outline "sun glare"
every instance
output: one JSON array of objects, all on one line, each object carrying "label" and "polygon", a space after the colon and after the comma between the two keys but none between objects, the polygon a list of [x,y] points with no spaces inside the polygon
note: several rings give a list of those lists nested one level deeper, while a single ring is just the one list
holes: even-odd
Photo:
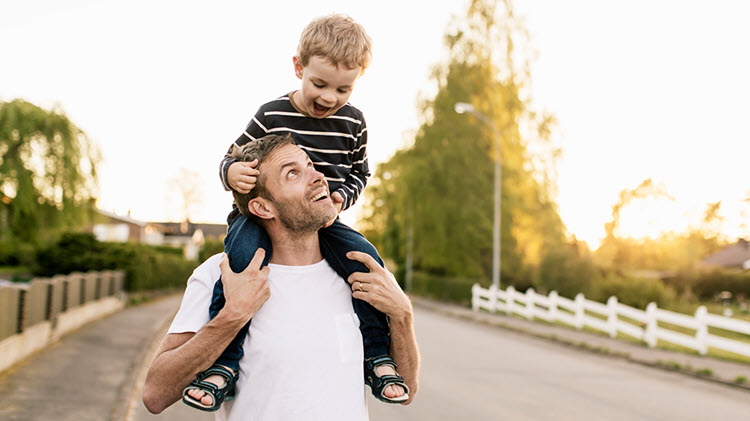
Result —
[{"label": "sun glare", "polygon": [[677,233],[685,231],[689,225],[688,217],[675,201],[665,197],[650,197],[634,200],[623,207],[620,213],[620,219],[616,234],[622,237],[628,237],[636,239],[645,238],[655,239],[663,233],[673,232]]}]

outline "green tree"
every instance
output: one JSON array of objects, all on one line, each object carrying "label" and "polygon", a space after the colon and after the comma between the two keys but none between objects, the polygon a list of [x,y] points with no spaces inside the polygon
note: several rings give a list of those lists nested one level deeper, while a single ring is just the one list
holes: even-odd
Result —
[{"label": "green tree", "polygon": [[60,110],[46,110],[23,100],[18,99],[8,102],[0,102],[0,241],[9,242],[36,243],[44,236],[79,226],[89,217],[97,186],[96,166],[99,161],[98,151],[84,133]]},{"label": "green tree", "polygon": [[[488,278],[491,270],[493,207],[493,176],[495,156],[493,142],[500,141],[502,165],[502,278],[507,281],[530,284],[544,248],[562,245],[564,228],[551,198],[553,180],[543,153],[531,155],[529,145],[533,143],[535,150],[553,152],[548,140],[552,117],[533,113],[524,97],[528,79],[528,65],[520,45],[525,45],[525,33],[513,14],[510,2],[473,0],[465,17],[453,21],[445,38],[449,56],[448,62],[435,68],[433,76],[438,88],[435,97],[421,104],[422,123],[411,146],[398,152],[386,163],[381,165],[367,190],[369,207],[364,219],[364,230],[386,255],[400,262],[404,261],[406,231],[413,230],[414,266],[430,273]],[[458,115],[454,109],[455,102],[469,102],[480,112],[490,118],[500,131],[500,140],[489,126],[469,115]]]}]

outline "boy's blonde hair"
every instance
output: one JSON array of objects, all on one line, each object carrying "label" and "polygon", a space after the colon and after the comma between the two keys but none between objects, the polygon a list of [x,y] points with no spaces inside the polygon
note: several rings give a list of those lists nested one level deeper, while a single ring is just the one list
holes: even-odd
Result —
[{"label": "boy's blonde hair", "polygon": [[372,42],[362,26],[349,17],[341,14],[334,14],[314,19],[302,32],[297,51],[302,66],[307,66],[311,57],[320,56],[328,60],[335,66],[342,65],[348,69],[353,69],[360,66],[363,72],[370,64],[372,57]]}]

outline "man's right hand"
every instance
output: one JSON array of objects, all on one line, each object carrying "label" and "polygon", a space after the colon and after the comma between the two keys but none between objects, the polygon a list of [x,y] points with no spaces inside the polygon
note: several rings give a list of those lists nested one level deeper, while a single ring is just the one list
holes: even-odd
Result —
[{"label": "man's right hand", "polygon": [[258,164],[258,160],[256,159],[249,162],[233,162],[229,167],[227,173],[227,182],[231,188],[241,194],[247,194],[255,187],[256,181],[260,171],[255,168]]},{"label": "man's right hand", "polygon": [[226,311],[231,318],[243,319],[243,324],[252,318],[270,296],[270,290],[267,280],[269,272],[269,267],[260,268],[265,256],[265,249],[259,248],[248,266],[240,273],[234,273],[230,267],[227,255],[223,255],[220,265],[222,279],[226,303],[222,311]]}]

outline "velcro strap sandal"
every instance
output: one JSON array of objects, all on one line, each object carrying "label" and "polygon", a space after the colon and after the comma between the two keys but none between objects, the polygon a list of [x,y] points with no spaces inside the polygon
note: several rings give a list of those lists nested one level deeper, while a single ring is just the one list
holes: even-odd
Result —
[{"label": "velcro strap sandal", "polygon": [[[239,372],[234,374],[228,369],[222,366],[215,365],[210,368],[202,372],[197,374],[196,379],[191,382],[183,391],[183,402],[192,407],[205,411],[212,412],[218,410],[224,401],[229,401],[235,396],[235,386],[239,376]],[[212,405],[208,406],[188,395],[188,390],[200,390],[212,397],[213,400]],[[219,387],[212,383],[206,381],[204,379],[212,375],[220,375],[225,381],[224,387]]]},{"label": "velcro strap sandal", "polygon": [[[386,355],[367,359],[365,359],[364,370],[366,384],[370,387],[373,394],[376,398],[386,403],[399,404],[406,402],[409,398],[409,389],[404,380],[404,378],[398,375],[388,375],[378,376],[376,372],[377,367],[383,365],[392,366],[395,372],[397,365],[391,357]],[[402,396],[392,398],[385,395],[385,388],[390,385],[401,386],[405,392]]]}]

